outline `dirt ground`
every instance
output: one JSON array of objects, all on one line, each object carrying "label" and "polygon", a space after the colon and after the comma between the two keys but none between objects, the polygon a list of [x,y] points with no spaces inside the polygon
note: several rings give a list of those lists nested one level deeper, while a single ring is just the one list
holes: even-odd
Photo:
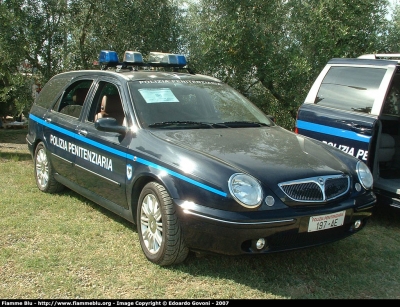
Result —
[{"label": "dirt ground", "polygon": [[27,130],[26,128],[20,129],[7,129],[3,128],[1,129],[0,130],[0,152],[19,152],[28,153],[28,149],[26,139]]}]

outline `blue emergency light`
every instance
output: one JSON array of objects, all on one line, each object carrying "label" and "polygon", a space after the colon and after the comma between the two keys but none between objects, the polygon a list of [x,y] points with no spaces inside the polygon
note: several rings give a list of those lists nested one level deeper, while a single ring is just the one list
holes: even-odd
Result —
[{"label": "blue emergency light", "polygon": [[181,68],[185,66],[187,64],[186,59],[184,55],[156,52],[150,52],[149,57],[149,64],[152,66],[158,66],[177,67]]},{"label": "blue emergency light", "polygon": [[123,60],[125,63],[134,64],[143,64],[143,58],[141,53],[140,52],[130,51],[125,51]]},{"label": "blue emergency light", "polygon": [[110,65],[110,66],[114,65],[118,65],[119,62],[117,53],[114,51],[105,50],[101,50],[99,57],[99,63],[102,65]]},{"label": "blue emergency light", "polygon": [[186,57],[184,55],[178,54],[155,52],[150,52],[147,63],[144,63],[142,55],[140,52],[132,51],[125,51],[122,64],[119,61],[118,56],[115,51],[105,50],[101,50],[99,57],[99,63],[103,70],[109,67],[117,67],[120,69],[130,68],[133,66],[143,66],[160,67],[183,68],[187,65]]}]

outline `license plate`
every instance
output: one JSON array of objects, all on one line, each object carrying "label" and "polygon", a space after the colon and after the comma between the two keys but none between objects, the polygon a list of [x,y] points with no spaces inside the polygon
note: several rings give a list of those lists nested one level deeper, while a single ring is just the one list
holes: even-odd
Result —
[{"label": "license plate", "polygon": [[312,232],[317,231],[328,229],[341,226],[343,225],[345,216],[345,211],[340,211],[342,212],[338,212],[330,214],[324,215],[314,216],[310,217],[309,221],[308,232]]}]

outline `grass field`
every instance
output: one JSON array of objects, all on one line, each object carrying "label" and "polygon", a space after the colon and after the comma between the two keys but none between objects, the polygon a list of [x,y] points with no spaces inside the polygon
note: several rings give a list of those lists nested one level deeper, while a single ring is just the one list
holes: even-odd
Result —
[{"label": "grass field", "polygon": [[171,267],[159,267],[147,261],[141,251],[135,227],[122,219],[71,191],[53,195],[41,193],[36,187],[33,174],[33,164],[26,146],[17,146],[13,144],[23,144],[26,130],[2,130],[0,132],[0,209],[0,298],[5,299],[105,298],[110,299],[400,299],[400,210],[379,207],[363,231],[343,240],[323,246],[285,253],[245,257],[234,257],[218,255],[208,255],[201,257],[191,254],[184,264]]}]

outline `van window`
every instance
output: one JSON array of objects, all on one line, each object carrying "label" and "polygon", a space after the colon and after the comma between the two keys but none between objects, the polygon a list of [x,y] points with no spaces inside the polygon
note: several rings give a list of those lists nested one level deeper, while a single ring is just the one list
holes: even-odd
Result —
[{"label": "van window", "polygon": [[370,113],[380,85],[387,69],[360,67],[332,67],[327,74],[324,79],[319,90],[318,94],[314,103],[317,104],[343,110]]}]

